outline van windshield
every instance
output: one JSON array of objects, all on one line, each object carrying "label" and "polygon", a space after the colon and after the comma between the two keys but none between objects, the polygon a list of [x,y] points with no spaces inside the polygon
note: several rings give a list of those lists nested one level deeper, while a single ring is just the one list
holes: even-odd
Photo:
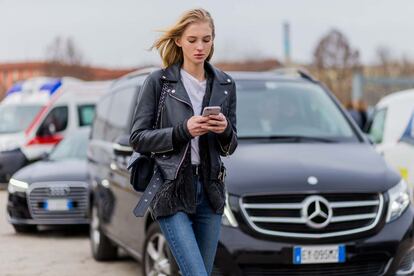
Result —
[{"label": "van windshield", "polygon": [[0,105],[0,134],[13,133],[24,131],[28,127],[42,107],[41,105]]},{"label": "van windshield", "polygon": [[239,80],[237,83],[237,121],[238,137],[242,139],[254,138],[283,139],[293,138],[296,142],[303,141],[335,142],[344,141],[358,141],[358,139],[344,116],[334,102],[322,88],[316,84],[299,82],[266,80]]}]

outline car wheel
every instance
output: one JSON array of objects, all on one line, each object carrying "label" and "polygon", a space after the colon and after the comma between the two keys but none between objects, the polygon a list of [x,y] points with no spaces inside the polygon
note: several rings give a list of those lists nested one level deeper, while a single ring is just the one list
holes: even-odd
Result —
[{"label": "car wheel", "polygon": [[96,205],[93,205],[91,212],[91,220],[89,229],[91,248],[94,259],[98,261],[102,261],[113,260],[117,258],[117,253],[118,249],[105,234],[101,231],[100,224],[100,220],[98,214],[98,209]]},{"label": "car wheel", "polygon": [[178,266],[175,261],[174,257],[169,249],[168,244],[164,236],[161,231],[159,226],[157,222],[153,222],[150,226],[147,233],[144,246],[142,271],[143,275],[151,276],[166,275],[180,275]]},{"label": "car wheel", "polygon": [[21,225],[13,224],[13,226],[16,232],[19,233],[33,233],[37,231],[37,226],[35,225]]}]

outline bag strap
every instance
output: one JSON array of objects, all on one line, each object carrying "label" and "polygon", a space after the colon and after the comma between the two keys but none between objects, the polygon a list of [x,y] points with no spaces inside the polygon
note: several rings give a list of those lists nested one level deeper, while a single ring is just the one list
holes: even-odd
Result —
[{"label": "bag strap", "polygon": [[155,130],[158,126],[159,120],[160,120],[161,112],[164,106],[166,97],[167,96],[167,92],[168,86],[166,82],[164,80],[162,83],[162,86],[160,98],[158,103],[156,119],[153,127]]}]

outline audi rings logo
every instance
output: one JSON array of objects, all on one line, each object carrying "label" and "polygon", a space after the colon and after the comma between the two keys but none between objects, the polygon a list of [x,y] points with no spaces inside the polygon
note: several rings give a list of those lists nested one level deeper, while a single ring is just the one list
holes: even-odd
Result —
[{"label": "audi rings logo", "polygon": [[70,191],[70,188],[67,186],[52,186],[50,187],[49,188],[49,195],[52,196],[65,196],[69,195]]},{"label": "audi rings logo", "polygon": [[304,201],[304,205],[302,209],[302,216],[305,220],[305,223],[312,228],[316,229],[320,229],[326,227],[330,222],[332,218],[333,212],[331,207],[328,201],[324,198],[320,196],[310,196]]}]

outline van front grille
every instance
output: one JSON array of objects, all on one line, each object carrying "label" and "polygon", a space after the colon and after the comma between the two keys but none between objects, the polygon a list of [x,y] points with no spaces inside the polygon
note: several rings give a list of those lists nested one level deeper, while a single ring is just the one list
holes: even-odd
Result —
[{"label": "van front grille", "polygon": [[321,194],[319,195],[273,195],[245,196],[240,199],[240,204],[242,212],[250,227],[256,231],[265,234],[275,236],[306,238],[324,238],[347,235],[364,232],[373,228],[378,224],[383,208],[384,202],[382,194]]}]

